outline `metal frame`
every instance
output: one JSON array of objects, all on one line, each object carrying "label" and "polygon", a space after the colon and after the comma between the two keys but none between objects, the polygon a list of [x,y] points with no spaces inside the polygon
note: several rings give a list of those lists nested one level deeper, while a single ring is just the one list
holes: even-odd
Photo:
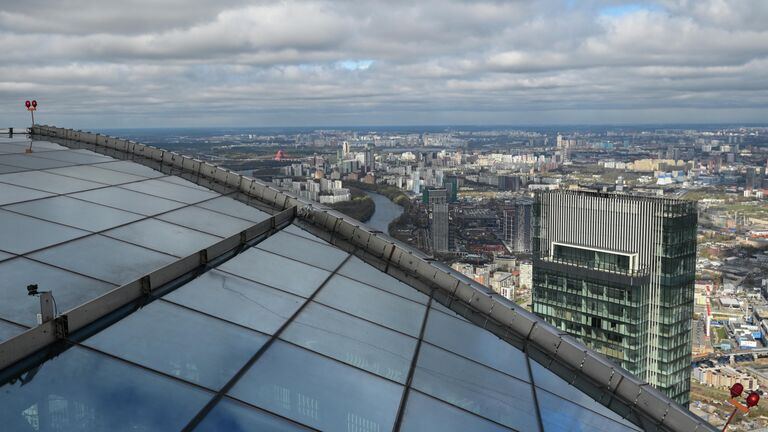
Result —
[{"label": "metal frame", "polygon": [[[259,181],[193,158],[131,141],[77,130],[35,125],[30,131],[33,135],[71,141],[92,146],[98,152],[108,154],[121,153],[125,158],[167,172],[177,171],[198,184],[237,191],[279,210],[295,207],[300,224],[313,233],[342,249],[352,253],[377,268],[426,293],[434,291],[434,299],[506,341],[528,352],[532,358],[607,407],[647,430],[682,431],[715,431],[713,427],[648,384],[517,305],[424,254],[405,245],[380,232],[375,232],[360,222],[313,202],[282,192]],[[29,339],[51,340],[55,331],[54,324],[31,329]],[[0,348],[0,362],[8,354]]]}]

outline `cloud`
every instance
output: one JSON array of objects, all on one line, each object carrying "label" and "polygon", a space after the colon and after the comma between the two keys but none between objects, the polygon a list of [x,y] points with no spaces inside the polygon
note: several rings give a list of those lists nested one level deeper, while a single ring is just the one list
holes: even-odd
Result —
[{"label": "cloud", "polygon": [[38,116],[43,122],[80,127],[201,125],[266,125],[430,123],[566,122],[576,120],[586,122],[625,122],[764,121],[768,106],[768,26],[768,3],[763,0],[660,0],[646,3],[611,0],[465,1],[338,1],[150,0],[30,0],[0,5],[0,101],[0,117],[19,126],[27,120],[20,103],[34,97],[42,103]]}]

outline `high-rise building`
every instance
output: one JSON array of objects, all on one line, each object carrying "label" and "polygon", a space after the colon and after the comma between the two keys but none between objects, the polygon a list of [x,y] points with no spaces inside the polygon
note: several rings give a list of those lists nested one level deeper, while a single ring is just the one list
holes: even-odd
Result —
[{"label": "high-rise building", "polygon": [[349,157],[350,150],[350,146],[348,141],[343,141],[342,146],[342,155],[345,159],[348,155]]},{"label": "high-rise building", "polygon": [[449,250],[448,233],[448,196],[447,189],[429,189],[424,191],[424,197],[430,209],[430,232],[432,239],[432,246],[433,252],[445,252]]},{"label": "high-rise building", "polygon": [[690,332],[694,293],[697,213],[694,201],[577,191],[549,191],[539,193],[534,204],[534,242],[533,311],[560,329],[569,333],[682,404],[688,404],[690,385],[691,339]]},{"label": "high-rise building", "polygon": [[528,198],[518,198],[510,206],[503,211],[503,224],[504,238],[512,252],[519,252],[526,253],[532,250],[532,212],[534,200]]}]

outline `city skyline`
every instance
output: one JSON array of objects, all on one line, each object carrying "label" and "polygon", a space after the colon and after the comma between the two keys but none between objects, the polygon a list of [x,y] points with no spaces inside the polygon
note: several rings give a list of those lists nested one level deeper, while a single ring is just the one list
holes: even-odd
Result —
[{"label": "city skyline", "polygon": [[548,0],[539,2],[442,2],[401,3],[308,1],[253,3],[237,0],[152,3],[147,1],[85,3],[81,0],[58,2],[39,0],[0,7],[0,44],[7,60],[0,70],[0,98],[11,102],[0,107],[0,115],[18,127],[29,122],[22,103],[28,98],[40,101],[39,122],[85,128],[126,127],[360,125],[475,124],[484,125],[730,123],[764,122],[767,103],[765,68],[768,6],[762,1],[747,2],[666,0],[637,2]]}]

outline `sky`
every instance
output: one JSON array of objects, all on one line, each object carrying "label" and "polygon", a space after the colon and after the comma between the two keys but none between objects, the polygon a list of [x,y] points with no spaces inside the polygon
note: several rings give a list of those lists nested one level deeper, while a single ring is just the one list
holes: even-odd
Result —
[{"label": "sky", "polygon": [[729,123],[768,123],[768,0],[659,0],[648,3],[605,0],[472,0],[458,1],[424,0],[251,1],[239,0],[0,0],[0,127],[29,125],[23,101],[34,98],[39,102],[38,123],[80,128],[226,126],[490,125]]}]

